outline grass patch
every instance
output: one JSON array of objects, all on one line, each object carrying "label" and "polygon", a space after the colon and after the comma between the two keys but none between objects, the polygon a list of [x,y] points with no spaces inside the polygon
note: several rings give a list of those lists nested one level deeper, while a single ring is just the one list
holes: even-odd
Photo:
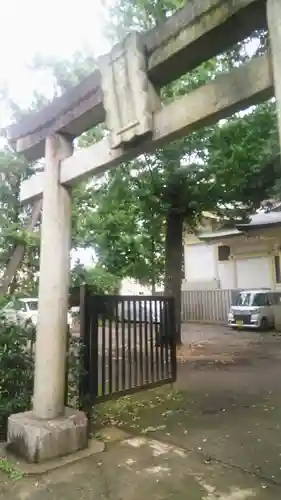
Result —
[{"label": "grass patch", "polygon": [[3,458],[1,459],[0,460],[0,471],[8,475],[9,479],[10,479],[13,481],[17,481],[21,480],[24,476],[24,474],[13,466],[7,459]]},{"label": "grass patch", "polygon": [[158,430],[165,430],[169,419],[177,414],[184,404],[184,396],[182,392],[170,387],[164,387],[150,390],[130,396],[126,396],[116,400],[96,405],[93,412],[93,421],[94,433],[101,427],[110,427],[114,426],[122,428],[129,432],[134,432],[144,434]]}]

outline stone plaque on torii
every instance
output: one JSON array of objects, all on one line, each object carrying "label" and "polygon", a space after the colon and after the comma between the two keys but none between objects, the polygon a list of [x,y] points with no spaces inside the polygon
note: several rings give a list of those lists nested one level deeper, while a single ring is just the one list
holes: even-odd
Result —
[{"label": "stone plaque on torii", "polygon": [[[83,82],[35,115],[29,116],[7,129],[6,134],[13,147],[32,161],[45,155],[45,171],[22,183],[21,200],[24,204],[43,197],[40,264],[39,313],[36,347],[35,382],[32,411],[9,418],[9,440],[20,445],[20,452],[31,461],[39,461],[75,451],[85,445],[87,437],[87,417],[81,412],[64,408],[64,374],[70,259],[71,225],[71,186],[81,180],[104,171],[145,152],[151,151],[167,142],[191,132],[197,128],[212,123],[237,111],[276,95],[279,131],[281,127],[281,0],[203,0],[193,0],[163,24],[143,35],[133,34],[100,60],[100,71],[96,71]],[[250,35],[253,30],[269,27],[270,52],[213,80],[163,107],[158,96],[160,88],[212,57],[231,47],[235,43]],[[109,136],[83,150],[73,152],[72,140],[96,124],[105,121],[110,132]]]}]

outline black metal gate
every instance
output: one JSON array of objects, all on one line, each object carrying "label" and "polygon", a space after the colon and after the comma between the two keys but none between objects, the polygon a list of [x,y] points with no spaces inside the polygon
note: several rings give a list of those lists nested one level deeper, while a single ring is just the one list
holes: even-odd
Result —
[{"label": "black metal gate", "polygon": [[174,339],[175,326],[174,301],[172,297],[130,296],[103,296],[91,295],[85,287],[81,300],[81,331],[84,345],[83,358],[84,373],[80,390],[81,396],[91,402],[104,400],[172,382],[176,380],[176,351]]}]

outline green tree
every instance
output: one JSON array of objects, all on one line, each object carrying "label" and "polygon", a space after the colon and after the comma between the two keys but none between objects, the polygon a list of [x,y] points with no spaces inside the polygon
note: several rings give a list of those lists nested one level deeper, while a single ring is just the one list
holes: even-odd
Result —
[{"label": "green tree", "polygon": [[279,153],[279,143],[275,102],[267,102],[256,107],[249,113],[243,116],[234,116],[222,126],[215,129],[207,144],[208,154],[207,158],[209,169],[213,172],[214,180],[220,187],[217,202],[217,212],[224,216],[237,217],[253,212],[260,207],[261,201],[271,195],[280,177],[280,161],[276,161]]},{"label": "green tree", "polygon": [[27,220],[30,216],[30,207],[23,209],[20,203],[20,186],[22,181],[34,173],[33,167],[26,162],[24,158],[12,152],[10,148],[6,146],[0,153],[0,225],[1,229],[0,234],[0,276],[3,276],[4,271],[17,245],[24,245],[26,249],[25,256],[21,267],[17,272],[9,288],[9,293],[13,293],[19,289],[24,293],[32,293],[33,289],[37,287],[37,281],[36,274],[39,268],[39,231],[37,227],[33,235],[29,235],[24,229]]},{"label": "green tree", "polygon": [[121,280],[115,275],[111,274],[99,264],[90,267],[86,267],[79,261],[77,261],[71,272],[71,282],[73,287],[78,287],[84,284],[86,284],[90,286],[92,290],[95,290],[95,293],[102,294],[116,294],[120,291]]},{"label": "green tree", "polygon": [[163,269],[160,263],[164,260],[161,254],[163,246],[163,228],[160,220],[157,216],[159,208],[157,199],[153,198],[147,184],[147,175],[150,183],[154,182],[154,169],[148,170],[145,159],[143,159],[142,169],[137,161],[130,165],[125,165],[112,172],[108,173],[99,187],[95,192],[95,200],[97,204],[97,209],[90,220],[86,230],[88,237],[96,247],[97,255],[111,273],[117,274],[122,278],[129,276],[134,278],[145,284],[155,285],[156,278]]}]

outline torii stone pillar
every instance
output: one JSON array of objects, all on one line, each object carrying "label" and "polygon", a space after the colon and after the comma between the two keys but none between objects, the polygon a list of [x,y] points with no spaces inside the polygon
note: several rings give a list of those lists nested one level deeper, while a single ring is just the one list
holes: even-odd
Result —
[{"label": "torii stone pillar", "polygon": [[44,193],[43,200],[40,258],[39,307],[38,325],[36,342],[35,379],[33,407],[35,417],[45,419],[52,419],[64,414],[64,389],[65,355],[69,283],[71,236],[71,191],[59,184],[60,161],[73,154],[72,142],[57,134],[46,139],[45,154]]},{"label": "torii stone pillar", "polygon": [[267,18],[269,34],[271,54],[272,66],[273,74],[274,86],[276,101],[277,116],[279,132],[279,137],[280,149],[281,151],[281,0],[267,0]]},{"label": "torii stone pillar", "polygon": [[43,210],[41,234],[39,301],[39,313],[36,343],[35,380],[33,404],[33,411],[13,415],[9,418],[8,429],[8,441],[11,448],[22,455],[29,461],[38,462],[71,453],[87,446],[87,419],[84,413],[68,408],[64,408],[65,357],[66,343],[71,239],[71,194],[69,190],[61,185],[59,180],[60,172],[60,161],[73,154],[72,142],[58,133],[46,139],[43,199]]},{"label": "torii stone pillar", "polygon": [[[274,87],[276,102],[277,119],[279,132],[279,138],[280,152],[281,150],[281,0],[267,0],[267,19],[270,43],[271,58],[272,64]],[[275,320],[275,325],[277,330],[280,330],[281,326],[281,319],[277,313]]]}]

